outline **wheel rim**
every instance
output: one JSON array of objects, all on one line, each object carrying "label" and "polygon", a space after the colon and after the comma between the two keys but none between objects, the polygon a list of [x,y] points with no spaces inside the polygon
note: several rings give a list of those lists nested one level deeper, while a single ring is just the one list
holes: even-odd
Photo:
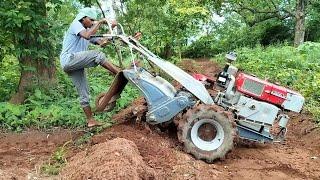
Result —
[{"label": "wheel rim", "polygon": [[211,119],[201,119],[194,124],[191,130],[191,139],[195,146],[200,149],[206,151],[210,151],[215,150],[221,146],[223,142],[224,138],[224,132],[222,126],[217,122]]}]

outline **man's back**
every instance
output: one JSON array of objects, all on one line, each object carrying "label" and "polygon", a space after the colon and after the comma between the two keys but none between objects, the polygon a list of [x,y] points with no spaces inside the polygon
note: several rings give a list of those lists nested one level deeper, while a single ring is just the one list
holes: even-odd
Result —
[{"label": "man's back", "polygon": [[81,23],[77,20],[74,20],[71,24],[69,28],[66,32],[64,36],[62,51],[60,55],[60,60],[62,68],[67,62],[68,61],[71,54],[76,52],[85,51],[88,49],[89,41],[85,39],[78,35],[80,31],[85,30],[85,29]]}]

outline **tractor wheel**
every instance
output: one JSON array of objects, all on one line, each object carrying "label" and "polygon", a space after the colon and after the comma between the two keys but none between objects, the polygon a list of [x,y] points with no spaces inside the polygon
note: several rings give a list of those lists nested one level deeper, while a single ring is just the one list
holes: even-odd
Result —
[{"label": "tractor wheel", "polygon": [[233,149],[234,140],[236,135],[236,131],[234,125],[232,116],[228,116],[225,112],[217,110],[218,106],[211,106],[201,105],[195,109],[192,109],[187,112],[183,118],[182,122],[179,122],[178,129],[178,136],[180,141],[183,142],[184,146],[186,152],[194,155],[196,159],[202,159],[210,163],[217,159],[224,158],[227,153]]}]

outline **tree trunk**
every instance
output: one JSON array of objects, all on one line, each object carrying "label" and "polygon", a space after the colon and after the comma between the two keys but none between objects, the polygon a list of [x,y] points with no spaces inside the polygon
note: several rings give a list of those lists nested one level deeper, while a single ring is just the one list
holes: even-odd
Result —
[{"label": "tree trunk", "polygon": [[[45,23],[39,28],[33,30],[35,31],[23,30],[22,31],[25,35],[25,39],[17,39],[17,44],[23,47],[20,49],[36,49],[45,53],[48,58],[41,58],[36,54],[31,54],[24,51],[19,56],[19,64],[21,68],[21,72],[20,79],[16,94],[12,96],[9,102],[16,104],[21,104],[25,101],[26,97],[26,92],[35,88],[50,88],[56,85],[55,76],[55,72],[54,53],[52,44],[48,42],[39,42],[36,37],[40,35],[46,40],[50,38],[48,33],[44,30],[49,29],[48,24]],[[30,10],[32,10],[39,15],[40,15],[43,20],[47,19],[46,0],[38,0],[37,3],[33,1]],[[33,52],[31,53],[36,53],[39,51]]]},{"label": "tree trunk", "polygon": [[168,44],[166,44],[162,52],[163,53],[161,53],[163,58],[168,59],[172,57],[173,56],[173,52],[172,47]]},{"label": "tree trunk", "polygon": [[26,97],[26,92],[36,87],[45,88],[49,88],[55,86],[56,82],[55,76],[55,72],[56,70],[53,61],[49,63],[47,63],[43,60],[35,60],[30,57],[22,57],[20,60],[20,64],[22,67],[19,84],[17,90],[17,91],[11,98],[9,102],[15,104],[21,104],[25,101]]},{"label": "tree trunk", "polygon": [[305,10],[307,2],[307,0],[297,0],[296,9],[296,14],[295,16],[296,20],[295,31],[294,46],[297,47],[303,43],[304,42],[305,30]]}]

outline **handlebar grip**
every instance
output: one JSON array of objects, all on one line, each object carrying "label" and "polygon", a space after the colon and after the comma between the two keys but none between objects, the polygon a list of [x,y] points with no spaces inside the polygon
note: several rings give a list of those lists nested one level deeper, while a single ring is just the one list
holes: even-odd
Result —
[{"label": "handlebar grip", "polygon": [[90,38],[103,37],[105,36],[102,35],[91,35]]}]

